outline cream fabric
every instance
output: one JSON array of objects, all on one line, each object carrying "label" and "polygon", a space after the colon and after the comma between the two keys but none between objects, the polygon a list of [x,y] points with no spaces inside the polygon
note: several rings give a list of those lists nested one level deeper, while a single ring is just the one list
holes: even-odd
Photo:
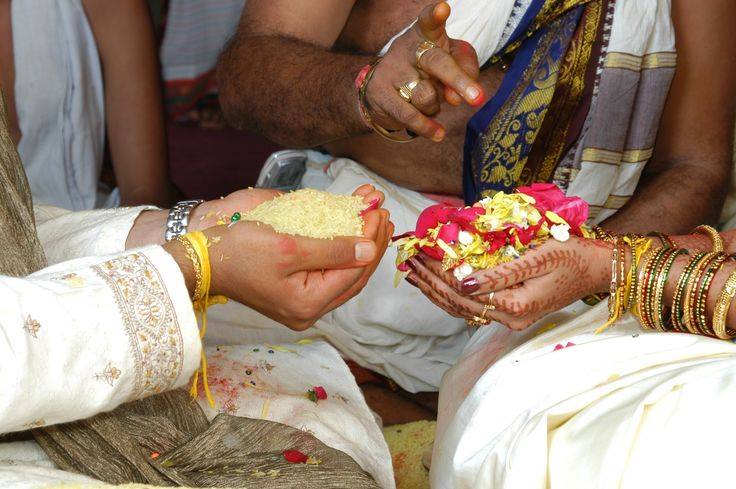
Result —
[{"label": "cream fabric", "polygon": [[118,193],[100,189],[99,184],[105,140],[105,111],[103,77],[96,41],[80,0],[14,0],[11,4],[15,74],[15,97],[19,124],[22,134],[18,149],[26,171],[35,202],[77,210],[116,206],[120,202]]},{"label": "cream fabric", "polygon": [[[35,205],[34,212],[38,234],[49,264],[53,264],[81,257],[106,255],[123,251],[129,232],[140,213],[146,210],[156,210],[156,207],[146,206],[75,212],[56,207]],[[163,232],[161,236],[163,242]]]},{"label": "cream fabric", "polygon": [[[736,344],[692,335],[645,332],[630,315],[604,334],[595,335],[593,331],[607,320],[606,304],[601,304],[584,314],[566,313],[572,319],[522,345],[494,363],[498,353],[493,328],[481,329],[472,339],[458,365],[448,372],[443,382],[431,474],[434,488],[597,488],[702,487],[717,488],[733,486],[733,473],[720,454],[731,451],[736,429],[727,417],[736,407]],[[548,326],[541,321],[535,329]]]},{"label": "cream fabric", "polygon": [[0,403],[0,434],[79,419],[112,409],[122,403],[185,384],[198,364],[201,346],[190,300],[176,262],[159,247],[148,247],[134,252],[75,260],[49,267],[23,279],[0,277],[0,294],[3,298],[0,314],[0,385],[4,385]]},{"label": "cream fabric", "polygon": [[[446,24],[447,33],[451,38],[464,40],[471,43],[475,49],[482,67],[505,43],[530,3],[530,0],[487,0],[483,1],[471,0],[447,0],[452,12]],[[397,34],[381,49],[380,54],[385,54],[396,39],[406,32],[415,23],[413,22]]]}]

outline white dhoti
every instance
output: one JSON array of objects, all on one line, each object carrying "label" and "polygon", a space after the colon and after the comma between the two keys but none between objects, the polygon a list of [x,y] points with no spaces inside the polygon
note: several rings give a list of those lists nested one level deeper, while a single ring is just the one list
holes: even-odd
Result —
[{"label": "white dhoti", "polygon": [[732,449],[736,428],[728,416],[736,410],[736,344],[692,335],[648,332],[643,330],[631,315],[606,332],[597,336],[593,331],[607,320],[607,308],[602,304],[527,342],[489,367],[497,355],[492,329],[482,329],[472,338],[462,359],[445,377],[441,393],[437,435],[432,462],[431,479],[434,488],[586,488],[648,488],[733,487],[733,473],[723,458]]}]

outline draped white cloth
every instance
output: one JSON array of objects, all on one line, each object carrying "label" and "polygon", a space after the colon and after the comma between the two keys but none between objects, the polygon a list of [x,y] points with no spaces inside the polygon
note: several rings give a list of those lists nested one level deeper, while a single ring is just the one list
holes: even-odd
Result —
[{"label": "draped white cloth", "polygon": [[[493,327],[479,330],[472,339],[459,363],[445,375],[441,392],[437,434],[432,461],[431,478],[433,488],[566,488],[720,488],[733,487],[733,473],[723,458],[732,450],[736,429],[729,416],[736,410],[736,345],[730,342],[683,334],[656,333],[643,330],[631,315],[600,336],[593,333],[608,317],[605,303],[584,313],[575,305],[551,319],[564,322],[558,327],[526,342],[496,362],[503,351],[492,338],[504,333]],[[548,326],[543,321],[530,331]]]},{"label": "draped white cloth", "polygon": [[75,210],[85,210],[100,207],[111,207],[119,204],[119,192],[100,188],[99,183],[102,166],[105,140],[105,115],[103,79],[97,44],[80,0],[12,0],[11,5],[15,75],[15,98],[19,123],[22,134],[18,149],[26,171],[35,202]]},{"label": "draped white cloth", "polygon": [[[187,385],[200,360],[201,342],[189,295],[176,262],[159,245],[124,252],[125,242],[136,217],[148,207],[78,212],[40,206],[34,208],[40,240],[51,266],[26,278],[0,277],[0,380],[0,434],[85,418],[157,392]],[[215,410],[201,402],[210,418],[220,412],[271,420],[313,432],[323,442],[350,455],[386,489],[394,489],[390,455],[383,436],[350,371],[333,347],[321,341],[304,341],[299,344],[273,344],[268,337],[252,337],[252,345],[208,349],[211,388],[216,398]],[[50,483],[90,481],[83,477],[57,470],[34,442],[0,443],[0,487],[42,487]],[[307,390],[317,386],[325,387],[328,398],[315,403],[306,397]]]}]

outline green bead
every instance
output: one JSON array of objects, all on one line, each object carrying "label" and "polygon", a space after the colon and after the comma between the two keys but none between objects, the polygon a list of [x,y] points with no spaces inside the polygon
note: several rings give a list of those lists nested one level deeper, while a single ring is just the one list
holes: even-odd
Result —
[{"label": "green bead", "polygon": [[231,217],[231,221],[234,222],[236,222],[240,220],[241,219],[241,215],[239,212],[235,212]]}]

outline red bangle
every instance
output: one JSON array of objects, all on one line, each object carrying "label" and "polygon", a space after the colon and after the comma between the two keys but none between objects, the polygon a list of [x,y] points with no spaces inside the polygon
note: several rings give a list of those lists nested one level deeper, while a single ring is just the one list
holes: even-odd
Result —
[{"label": "red bangle", "polygon": [[367,75],[372,68],[373,64],[367,64],[361,69],[356,77],[354,82],[356,90],[360,90],[364,82]]}]

